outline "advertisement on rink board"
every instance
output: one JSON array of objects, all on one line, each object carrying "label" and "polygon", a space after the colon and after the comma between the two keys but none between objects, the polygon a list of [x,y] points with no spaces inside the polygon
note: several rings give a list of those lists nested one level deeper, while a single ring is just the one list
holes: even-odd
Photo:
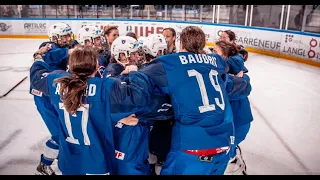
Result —
[{"label": "advertisement on rink board", "polygon": [[48,25],[47,21],[43,21],[39,20],[40,21],[33,20],[29,20],[31,21],[25,21],[19,25],[23,26],[24,34],[27,35],[46,35],[47,33],[47,29]]},{"label": "advertisement on rink board", "polygon": [[0,34],[8,34],[12,33],[12,22],[10,21],[0,21]]},{"label": "advertisement on rink board", "polygon": [[259,49],[275,52],[280,52],[281,42],[281,33],[277,32],[269,31],[255,30],[246,28],[226,27],[217,27],[216,30],[216,36],[215,40],[217,41],[219,38],[222,32],[226,30],[230,30],[234,32],[236,35],[236,40],[237,44],[240,44],[246,47],[254,48]]},{"label": "advertisement on rink board", "polygon": [[281,49],[281,53],[284,54],[298,57],[315,61],[320,62],[320,38],[316,37],[311,37],[303,35],[295,34],[283,33],[282,36]]},{"label": "advertisement on rink board", "polygon": [[73,28],[75,29],[75,33],[76,32],[82,27],[86,25],[95,25],[101,29],[103,30],[104,29],[111,26],[115,26],[115,27],[119,28],[119,27],[118,23],[105,21],[80,21],[79,24],[72,27]]},{"label": "advertisement on rink board", "polygon": [[5,20],[0,20],[0,35],[47,35],[47,30],[53,23],[64,22],[70,25],[75,35],[80,28],[80,27],[86,24],[95,24],[102,29],[109,26],[114,26],[118,27],[120,35],[124,35],[130,31],[136,33],[138,37],[141,36],[147,36],[154,33],[162,33],[164,28],[171,27],[175,29],[177,34],[176,44],[179,49],[180,39],[180,34],[185,27],[191,25],[200,27],[205,33],[207,42],[212,43],[218,40],[222,31],[230,29],[230,30],[234,31],[237,37],[237,43],[244,45],[246,47],[268,51],[310,60],[320,62],[320,38],[312,36],[265,30],[222,26],[216,25],[208,25],[202,24],[162,22],[138,21],[114,21],[104,20],[99,21],[91,20],[86,21],[80,20]]},{"label": "advertisement on rink board", "polygon": [[[87,24],[92,24],[96,25],[102,29],[105,27],[114,26],[116,26],[119,30],[120,35],[124,35],[128,32],[134,32],[138,37],[143,36],[147,36],[151,34],[160,33],[167,27],[171,27],[175,29],[177,34],[176,37],[177,38],[176,43],[179,44],[180,34],[183,28],[193,24],[188,24],[168,23],[146,22],[129,22],[121,21],[116,23],[112,22],[100,21],[81,21],[80,24],[79,28]],[[214,32],[214,27],[206,25],[201,25],[199,26],[205,33],[206,37],[206,41],[211,42],[213,42]]]}]

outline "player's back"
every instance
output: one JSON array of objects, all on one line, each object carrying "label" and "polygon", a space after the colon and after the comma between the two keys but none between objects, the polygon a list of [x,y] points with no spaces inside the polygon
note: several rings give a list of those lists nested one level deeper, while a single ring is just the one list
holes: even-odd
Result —
[{"label": "player's back", "polygon": [[88,81],[87,93],[88,97],[83,96],[83,106],[78,109],[75,115],[72,115],[68,113],[60,99],[59,90],[59,84],[55,85],[57,87],[50,86],[55,79],[66,75],[50,74],[48,78],[49,89],[50,97],[59,115],[62,130],[60,137],[59,167],[62,173],[68,175],[77,174],[81,175],[90,174],[113,174],[114,172],[113,166],[114,162],[115,152],[113,138],[113,128],[110,116],[110,103],[106,103],[106,99],[113,83],[111,78],[102,79],[100,78],[89,78]]},{"label": "player's back", "polygon": [[227,95],[224,87],[224,83],[221,77],[225,70],[225,61],[219,56],[214,54],[210,55],[200,54],[196,54],[188,52],[182,52],[163,56],[152,62],[153,65],[146,68],[142,71],[150,76],[153,80],[162,90],[170,95],[171,100],[175,116],[176,122],[173,127],[173,132],[171,150],[192,149],[207,149],[228,146],[230,141],[230,136],[232,132],[232,120],[230,117],[226,118],[231,113]]}]

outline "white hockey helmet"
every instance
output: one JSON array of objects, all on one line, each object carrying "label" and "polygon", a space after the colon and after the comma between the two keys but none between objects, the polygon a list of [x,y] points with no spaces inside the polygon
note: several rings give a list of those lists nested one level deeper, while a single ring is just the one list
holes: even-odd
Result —
[{"label": "white hockey helmet", "polygon": [[93,40],[98,37],[102,36],[103,32],[103,31],[96,26],[94,25],[89,25],[81,27],[77,33],[77,40],[79,44],[84,45],[85,45],[86,40],[88,40],[92,42],[94,42]]},{"label": "white hockey helmet", "polygon": [[[119,36],[118,38],[114,40],[111,46],[111,53],[114,57],[117,62],[123,65],[125,65],[129,63],[128,57],[129,57],[131,53],[136,52],[138,49],[138,41],[135,39],[131,37],[127,36]],[[123,53],[127,59],[127,62],[125,63],[121,63],[119,59],[120,57],[120,53]]]},{"label": "white hockey helmet", "polygon": [[152,34],[147,37],[147,38],[143,43],[143,47],[142,47],[145,54],[148,54],[154,57],[156,57],[159,51],[161,51],[162,54],[160,55],[164,55],[167,50],[168,47],[167,42],[165,38],[162,34]]},{"label": "white hockey helmet", "polygon": [[147,38],[148,37],[140,36],[138,39],[139,48],[140,46],[141,48],[144,42]]},{"label": "white hockey helmet", "polygon": [[72,38],[73,34],[71,27],[67,24],[63,23],[57,23],[50,26],[50,27],[48,31],[48,34],[50,41],[54,41],[54,37],[57,37],[58,40],[60,40],[62,36],[67,35],[71,35]]}]

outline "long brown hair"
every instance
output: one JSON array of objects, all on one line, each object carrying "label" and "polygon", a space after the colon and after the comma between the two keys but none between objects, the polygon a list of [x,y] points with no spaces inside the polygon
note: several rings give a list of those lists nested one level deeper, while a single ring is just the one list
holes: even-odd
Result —
[{"label": "long brown hair", "polygon": [[69,58],[69,69],[71,76],[62,77],[54,80],[54,83],[60,83],[60,98],[63,103],[66,110],[71,114],[75,114],[77,110],[82,104],[82,99],[83,95],[88,96],[86,91],[87,87],[87,80],[89,76],[96,72],[97,68],[97,63],[98,55],[94,48],[90,46],[80,46],[74,50],[71,54]]},{"label": "long brown hair", "polygon": [[238,52],[238,50],[235,44],[230,43],[223,41],[218,41],[217,43],[216,41],[216,46],[219,46],[220,47],[222,51],[224,56],[227,57],[236,55]]},{"label": "long brown hair", "polygon": [[239,51],[241,50],[241,46],[236,44],[235,40],[236,42],[236,36],[234,32],[230,30],[225,30],[224,32],[227,34],[231,42],[232,40],[233,42],[233,43],[236,47],[238,52]]},{"label": "long brown hair", "polygon": [[191,52],[199,54],[203,54],[204,52],[203,48],[205,47],[206,40],[205,35],[201,28],[200,28],[196,26],[189,26],[185,28],[184,28],[181,33],[180,36],[180,40],[184,49],[185,49],[189,52]]},{"label": "long brown hair", "polygon": [[117,30],[119,29],[115,26],[105,26],[104,29],[104,33],[105,35],[109,35],[110,34],[112,30]]},{"label": "long brown hair", "polygon": [[230,40],[230,41],[234,41],[235,43],[236,37],[236,36],[234,32],[230,30],[225,30],[224,32],[227,34]]}]

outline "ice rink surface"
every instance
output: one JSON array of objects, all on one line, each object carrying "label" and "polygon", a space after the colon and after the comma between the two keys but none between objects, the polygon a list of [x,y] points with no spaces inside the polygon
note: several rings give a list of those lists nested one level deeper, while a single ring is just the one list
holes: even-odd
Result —
[{"label": "ice rink surface", "polygon": [[[298,174],[320,174],[320,157],[319,153],[320,145],[320,113],[320,68],[310,66],[249,52],[249,59],[245,64],[248,69],[253,89],[249,97],[254,118],[250,131],[245,141],[240,144],[244,155],[244,159],[247,165],[247,171],[249,175]],[[28,92],[30,78],[28,78],[7,96],[0,99],[0,175],[7,174],[34,174],[46,140],[50,135],[35,106],[31,96]],[[44,40],[16,39],[0,39],[0,78],[0,95],[2,95],[22,79],[29,74],[29,69],[33,61],[32,55]]]}]

